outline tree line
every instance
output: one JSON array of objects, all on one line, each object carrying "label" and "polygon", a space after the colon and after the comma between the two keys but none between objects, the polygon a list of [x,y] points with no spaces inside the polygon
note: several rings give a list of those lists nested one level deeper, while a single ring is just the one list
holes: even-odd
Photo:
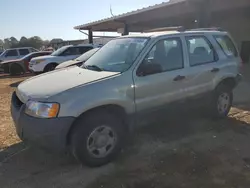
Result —
[{"label": "tree line", "polygon": [[32,47],[37,49],[41,49],[41,48],[49,46],[49,44],[55,42],[60,42],[64,40],[60,39],[52,39],[51,41],[47,40],[42,40],[39,36],[35,36],[28,38],[27,38],[23,36],[23,37],[20,38],[20,40],[18,40],[14,37],[6,38],[3,40],[0,39],[0,48],[2,47],[6,49],[10,48],[27,47]]}]

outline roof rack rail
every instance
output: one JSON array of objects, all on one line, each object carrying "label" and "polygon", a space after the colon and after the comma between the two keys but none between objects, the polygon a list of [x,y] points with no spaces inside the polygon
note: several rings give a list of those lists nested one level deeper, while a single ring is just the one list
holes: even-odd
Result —
[{"label": "roof rack rail", "polygon": [[167,27],[157,28],[143,31],[146,33],[150,32],[154,32],[169,31],[179,31],[180,32],[185,31],[184,27],[182,26],[179,26],[175,27]]},{"label": "roof rack rail", "polygon": [[186,31],[226,31],[224,29],[217,27],[212,27],[208,28],[200,28],[190,29]]}]

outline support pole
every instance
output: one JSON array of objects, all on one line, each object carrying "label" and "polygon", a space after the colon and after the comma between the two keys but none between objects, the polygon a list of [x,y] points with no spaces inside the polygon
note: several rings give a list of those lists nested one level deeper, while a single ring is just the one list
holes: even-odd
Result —
[{"label": "support pole", "polygon": [[88,38],[89,44],[93,44],[93,33],[91,29],[89,29],[88,32]]},{"label": "support pole", "polygon": [[200,1],[198,7],[198,27],[201,28],[207,28],[211,27],[211,11],[210,0],[202,0],[204,1]]},{"label": "support pole", "polygon": [[122,36],[129,35],[128,25],[126,24],[124,24],[124,30],[122,34]]}]

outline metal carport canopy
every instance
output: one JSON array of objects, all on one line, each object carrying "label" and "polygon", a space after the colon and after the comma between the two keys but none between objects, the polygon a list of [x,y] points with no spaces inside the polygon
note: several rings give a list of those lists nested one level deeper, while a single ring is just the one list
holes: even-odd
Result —
[{"label": "metal carport canopy", "polygon": [[163,18],[168,18],[176,16],[182,14],[182,12],[180,4],[185,4],[187,0],[171,0],[173,1],[165,2],[151,6],[150,6],[146,8],[139,9],[135,11],[130,12],[112,17],[93,22],[81,25],[74,27],[74,29],[81,30],[103,31],[117,32],[118,29],[123,28],[124,28],[125,24],[127,24],[129,31],[134,32],[140,32],[144,30],[145,29],[149,29],[153,28],[148,25],[151,24],[155,24],[154,21]]},{"label": "metal carport canopy", "polygon": [[[165,2],[130,12],[116,16],[85,24],[74,27],[74,29],[81,30],[86,30],[108,32],[116,32],[127,25],[129,32],[141,32],[145,30],[152,29],[159,27],[176,26],[194,27],[195,21],[198,17],[197,8],[200,3],[208,2],[208,0],[170,0],[172,1]],[[246,6],[244,5],[249,4],[249,0],[210,0],[210,9],[211,13],[222,12],[220,11]]]}]

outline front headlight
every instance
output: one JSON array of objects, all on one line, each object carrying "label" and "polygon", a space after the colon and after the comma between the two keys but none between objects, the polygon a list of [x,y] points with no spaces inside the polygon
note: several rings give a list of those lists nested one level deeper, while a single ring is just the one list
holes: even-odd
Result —
[{"label": "front headlight", "polygon": [[60,107],[58,103],[46,103],[34,101],[28,101],[26,104],[25,113],[29,115],[34,117],[45,118],[53,118],[57,116],[59,111],[59,107]]},{"label": "front headlight", "polygon": [[45,61],[45,59],[40,59],[42,60],[37,60],[32,63],[34,64],[38,64]]}]

